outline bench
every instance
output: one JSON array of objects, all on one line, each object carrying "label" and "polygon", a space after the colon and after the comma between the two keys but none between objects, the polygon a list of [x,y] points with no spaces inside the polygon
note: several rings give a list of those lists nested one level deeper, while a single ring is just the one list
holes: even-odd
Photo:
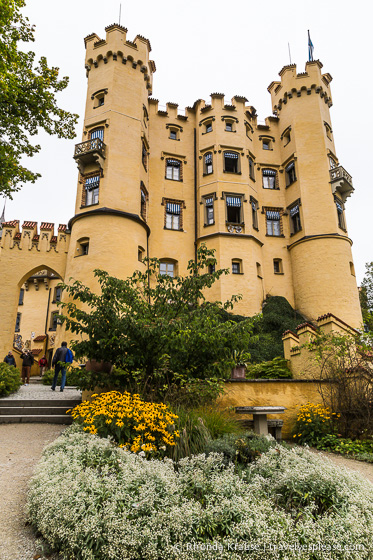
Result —
[{"label": "bench", "polygon": [[[272,419],[267,421],[268,433],[274,437],[278,441],[282,441],[282,429],[284,422],[283,420]],[[238,421],[241,426],[245,429],[252,430],[254,431],[254,420],[239,419]]]},{"label": "bench", "polygon": [[241,424],[245,423],[248,425],[251,421],[254,428],[254,432],[259,434],[266,435],[269,433],[269,427],[272,432],[274,431],[274,436],[277,440],[281,440],[281,432],[283,425],[283,421],[278,419],[268,420],[267,417],[268,414],[283,414],[287,408],[278,406],[246,406],[242,407],[235,407],[235,412],[238,414],[253,414],[253,421],[245,420],[241,420]]}]

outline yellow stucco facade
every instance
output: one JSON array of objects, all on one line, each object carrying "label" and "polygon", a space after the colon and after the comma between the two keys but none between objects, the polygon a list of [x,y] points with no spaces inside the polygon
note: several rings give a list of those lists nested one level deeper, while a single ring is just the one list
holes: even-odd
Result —
[{"label": "yellow stucco facade", "polygon": [[[138,34],[133,42],[127,39],[127,29],[118,25],[107,26],[105,40],[93,33],[85,38],[86,53],[87,95],[82,142],[76,145],[74,156],[79,169],[75,214],[66,227],[43,223],[38,231],[35,222],[25,222],[21,230],[16,220],[3,224],[0,255],[0,354],[12,348],[20,289],[29,277],[43,271],[65,280],[73,277],[94,288],[93,269],[100,268],[122,278],[145,266],[141,261],[144,256],[157,257],[162,261],[162,271],[171,274],[183,274],[201,242],[216,250],[217,267],[230,269],[232,274],[222,277],[213,288],[210,297],[224,301],[233,294],[243,294],[234,311],[249,316],[259,313],[266,295],[282,295],[311,322],[329,311],[356,328],[361,325],[361,314],[344,209],[346,200],[353,190],[351,177],[338,162],[329,112],[331,106],[330,75],[323,73],[320,61],[307,62],[305,72],[298,73],[295,65],[285,66],[280,73],[280,80],[271,83],[268,89],[272,99],[273,115],[260,125],[254,108],[240,95],[228,102],[221,93],[213,93],[207,102],[200,99],[181,112],[174,102],[163,108],[151,96],[155,64],[150,58],[151,47],[148,40]],[[51,308],[39,289],[41,319],[29,319],[24,328],[39,335],[49,335]],[[62,335],[57,327],[56,345]]]}]

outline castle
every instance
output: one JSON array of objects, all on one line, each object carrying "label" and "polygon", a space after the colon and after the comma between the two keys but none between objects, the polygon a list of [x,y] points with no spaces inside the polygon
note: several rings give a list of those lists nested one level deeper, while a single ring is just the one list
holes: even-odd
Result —
[{"label": "castle", "polygon": [[60,341],[56,302],[62,297],[57,285],[60,280],[77,279],[94,288],[93,270],[98,267],[123,278],[144,267],[143,258],[147,256],[160,258],[160,274],[184,275],[188,262],[202,243],[215,250],[218,267],[231,269],[231,275],[223,276],[212,288],[211,298],[223,301],[233,294],[244,295],[234,311],[250,316],[260,312],[266,295],[282,295],[310,321],[326,313],[332,313],[357,329],[362,321],[351,250],[345,219],[345,201],[353,193],[352,178],[338,162],[329,112],[332,102],[330,87],[331,75],[323,72],[320,61],[307,62],[305,72],[298,73],[295,65],[283,66],[279,79],[268,86],[274,113],[260,125],[255,109],[244,97],[237,95],[228,104],[222,93],[213,93],[209,102],[200,99],[182,112],[172,101],[163,110],[152,96],[152,82],[156,67],[150,57],[150,41],[138,34],[133,42],[127,39],[127,29],[116,24],[107,27],[105,40],[92,33],[85,38],[88,86],[82,142],[76,145],[74,156],[79,170],[75,214],[66,226],[43,222],[38,230],[36,222],[26,221],[20,229],[18,220],[3,223],[0,258],[0,312],[1,318],[0,355],[15,347],[31,346],[35,355],[51,351]]}]

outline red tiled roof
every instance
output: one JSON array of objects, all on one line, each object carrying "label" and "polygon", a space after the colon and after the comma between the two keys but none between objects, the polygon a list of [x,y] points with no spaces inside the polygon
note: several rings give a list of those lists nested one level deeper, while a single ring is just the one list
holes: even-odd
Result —
[{"label": "red tiled roof", "polygon": [[15,227],[19,224],[19,220],[11,220],[13,221],[4,222],[2,223],[3,227]]},{"label": "red tiled roof", "polygon": [[35,228],[37,226],[37,222],[31,221],[24,221],[23,225],[22,223],[22,228]]},{"label": "red tiled roof", "polygon": [[32,239],[34,241],[39,241],[39,237],[41,236],[38,235],[34,235]]},{"label": "red tiled roof", "polygon": [[59,233],[61,231],[66,231],[67,226],[65,225],[67,224],[59,224],[58,229]]},{"label": "red tiled roof", "polygon": [[305,322],[301,324],[296,327],[297,329],[297,331],[301,329],[306,327],[310,327],[312,329],[316,331],[317,329],[311,324],[307,322]]},{"label": "red tiled roof", "polygon": [[50,240],[50,243],[57,243],[57,236],[52,236]]},{"label": "red tiled roof", "polygon": [[40,228],[42,230],[52,230],[54,227],[54,223],[42,222]]},{"label": "red tiled roof", "polygon": [[14,239],[21,239],[21,232],[20,234],[19,232],[15,234]]},{"label": "red tiled roof", "polygon": [[46,335],[38,335],[37,337],[32,340],[35,342],[41,342],[45,340],[46,339]]}]

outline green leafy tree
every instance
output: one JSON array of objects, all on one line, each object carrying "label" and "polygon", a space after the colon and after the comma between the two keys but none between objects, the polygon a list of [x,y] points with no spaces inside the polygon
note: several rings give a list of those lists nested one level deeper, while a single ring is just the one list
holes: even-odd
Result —
[{"label": "green leafy tree", "polygon": [[365,276],[361,284],[361,287],[359,293],[361,309],[362,309],[363,321],[367,328],[371,331],[373,331],[373,262],[369,262],[371,263],[366,263],[366,271]]},{"label": "green leafy tree", "polygon": [[35,63],[35,53],[31,51],[25,52],[20,49],[20,43],[34,42],[34,27],[30,25],[28,19],[22,16],[20,10],[25,4],[24,0],[2,0],[0,14],[0,193],[10,198],[12,193],[20,189],[20,184],[29,181],[34,183],[40,174],[29,170],[21,164],[22,156],[32,156],[40,151],[40,146],[30,143],[30,136],[36,135],[41,128],[51,135],[56,135],[60,138],[75,138],[74,126],[77,120],[77,116],[57,107],[56,93],[66,89],[68,82],[67,76],[59,80],[59,68],[49,67],[45,57],[41,57],[38,63]]},{"label": "green leafy tree", "polygon": [[112,277],[102,270],[94,271],[100,286],[101,293],[95,293],[79,281],[62,285],[70,299],[61,304],[64,313],[61,317],[69,331],[83,336],[81,340],[73,342],[72,346],[78,358],[87,358],[111,362],[128,373],[129,380],[140,380],[143,387],[162,388],[169,391],[173,388],[193,384],[197,387],[200,380],[215,382],[227,378],[233,365],[232,352],[246,349],[252,336],[253,319],[247,319],[239,322],[223,321],[221,317],[221,309],[230,309],[240,296],[234,296],[225,303],[205,301],[208,290],[221,275],[229,273],[228,270],[218,270],[211,274],[207,272],[209,264],[217,264],[212,252],[203,246],[198,250],[197,261],[189,261],[187,276],[174,278],[159,274],[159,260],[146,258],[147,272],[136,271],[131,277],[124,280]]}]

